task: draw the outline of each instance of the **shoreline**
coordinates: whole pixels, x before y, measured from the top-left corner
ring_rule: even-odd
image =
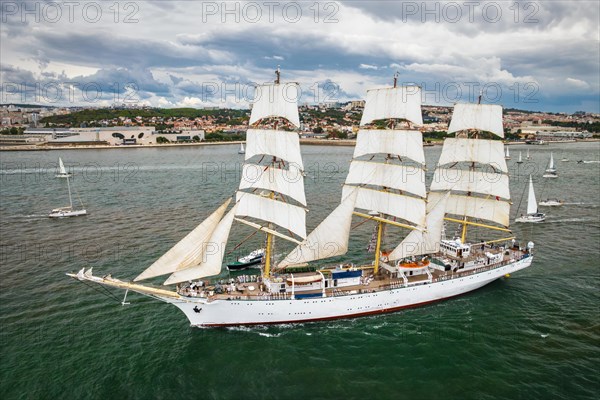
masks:
[[[61,146],[43,145],[16,145],[0,146],[0,152],[5,151],[43,151],[66,150],[92,150],[125,149],[156,148],[188,147],[205,146],[239,145],[247,142],[243,141],[229,141],[227,142],[210,142],[188,143],[149,144],[145,145],[122,145],[118,146],[112,145],[65,145]],[[355,146],[356,140],[343,139],[339,140],[307,139],[300,139],[300,145],[319,146]],[[600,142],[600,139],[568,139],[570,140],[553,141],[545,142],[549,144],[575,143],[588,142]],[[443,145],[443,141],[433,141],[429,143],[425,142],[423,146],[427,147]],[[525,145],[525,142],[509,142],[504,145]]]

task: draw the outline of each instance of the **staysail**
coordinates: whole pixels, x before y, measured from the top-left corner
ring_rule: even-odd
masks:
[[[224,214],[232,199],[228,199],[215,211],[206,219],[168,251],[149,267],[133,280],[138,281],[155,277],[171,273],[199,264],[204,256],[202,244],[208,241]]]
[[[209,240],[202,243],[202,248],[203,258],[199,264],[190,267],[173,273],[163,284],[168,285],[219,274],[222,268],[224,254],[237,205],[234,206],[219,223],[211,235]]]
[[[352,218],[357,191],[354,191],[345,198],[338,207],[309,234],[307,238],[282,260],[278,265],[279,268],[284,268],[291,265],[296,265],[345,254],[348,250],[348,243],[350,232]]]
[[[412,230],[400,244],[387,256],[390,261],[397,260],[412,256],[416,256],[435,253],[439,251],[439,248],[442,234],[446,203],[451,193],[448,192],[434,201],[430,199],[426,219],[426,231],[416,230]]]

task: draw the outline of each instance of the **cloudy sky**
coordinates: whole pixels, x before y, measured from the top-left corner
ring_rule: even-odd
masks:
[[[1,4],[0,50],[2,103],[50,103],[64,105],[107,105],[124,102],[165,107],[248,106],[254,84],[273,80],[276,67],[281,66],[283,80],[299,82],[302,88],[302,103],[364,99],[366,89],[390,85],[396,72],[401,83],[417,83],[423,87],[425,104],[445,104],[473,100],[482,90],[485,101],[528,110],[600,112],[600,1],[519,1],[425,2],[397,1],[234,1],[230,2],[170,1],[47,1],[27,2],[2,0]]]

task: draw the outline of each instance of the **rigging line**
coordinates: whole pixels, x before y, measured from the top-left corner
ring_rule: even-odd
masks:
[[[90,285],[85,280],[81,280],[79,281],[83,283],[87,286],[98,292],[103,295],[109,298],[115,299],[116,301],[120,303],[122,301],[121,300],[117,298],[114,294],[109,291],[105,287],[101,286],[100,287],[105,290],[105,292],[101,291],[98,287]]]
[[[523,192],[518,205],[517,210],[517,215],[520,209],[521,205],[521,204],[525,195],[526,188],[528,188],[528,184],[524,185],[524,187]]]
[[[228,255],[235,251],[236,250],[244,243],[256,234],[258,231],[256,230],[245,238],[237,245],[230,251],[225,255]]]
[[[363,224],[369,221],[371,221],[371,219],[363,219],[362,221],[357,224],[356,224],[353,226],[351,226],[351,230],[357,228]]]

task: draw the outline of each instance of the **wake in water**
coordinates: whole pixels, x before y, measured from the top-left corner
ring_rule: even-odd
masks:
[[[595,223],[599,221],[598,219],[588,218],[568,218],[566,219],[553,220],[551,219],[546,219],[545,224],[552,223],[568,223],[572,222],[587,223]]]

